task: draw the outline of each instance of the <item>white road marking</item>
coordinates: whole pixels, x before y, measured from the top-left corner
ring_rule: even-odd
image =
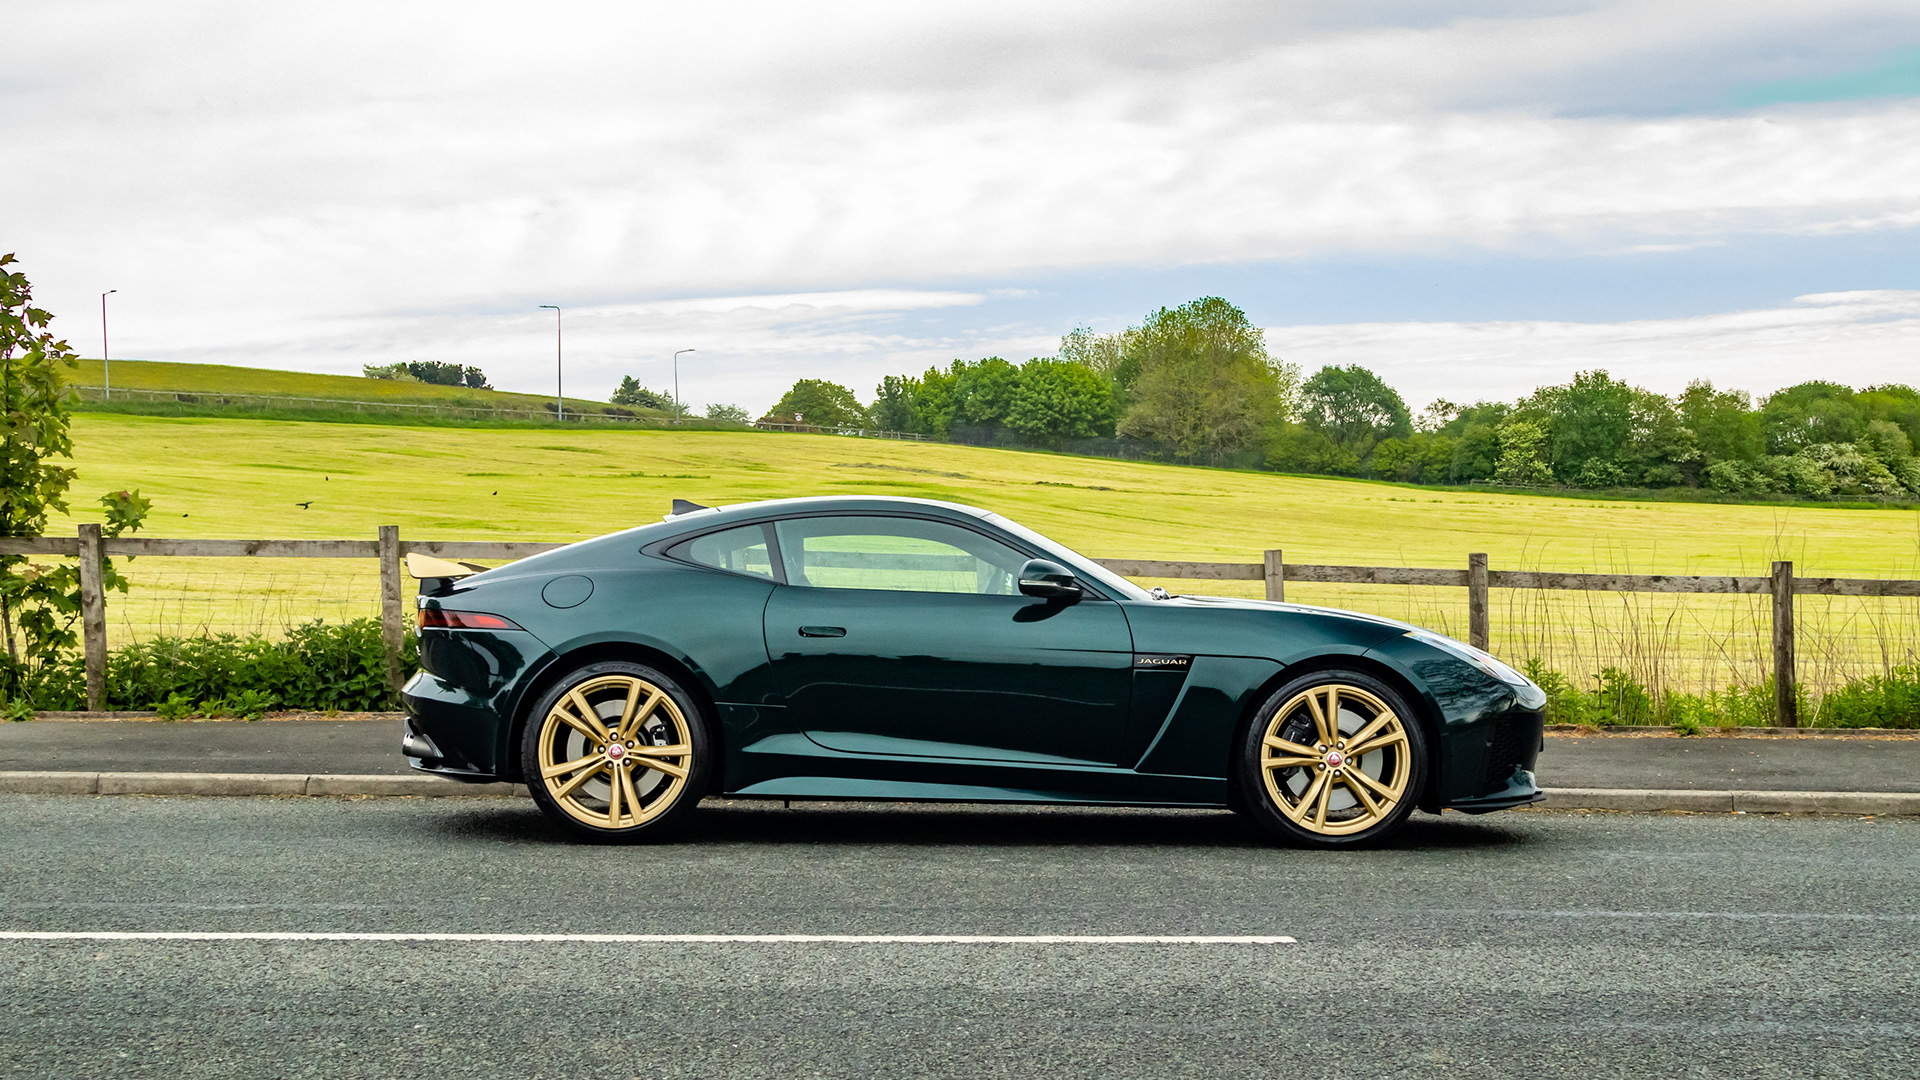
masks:
[[[776,934],[585,934],[437,933],[98,931],[0,931],[0,940],[177,941],[452,942],[521,943],[710,944],[897,944],[920,945],[976,944],[1057,945],[1273,945],[1298,943],[1289,936],[1153,935],[896,935]]]
[[[1655,911],[1492,909],[1439,909],[1451,914],[1509,917],[1541,917],[1557,919],[1587,918],[1592,919],[1650,920],[1665,919],[1716,919],[1750,921],[1785,920],[1836,921],[1887,921],[1891,922],[1920,921],[1920,914],[1873,914],[1797,912]]]

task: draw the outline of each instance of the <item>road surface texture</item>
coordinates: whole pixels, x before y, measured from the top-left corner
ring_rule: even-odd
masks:
[[[679,843],[597,848],[566,842],[525,800],[185,798],[0,796],[0,1073],[8,1077],[1049,1077],[1912,1077],[1920,1073],[1920,819],[1519,812],[1479,818],[1417,816],[1398,842],[1381,850],[1322,853],[1273,848],[1232,815],[1213,812],[747,805],[705,808]],[[520,934],[1213,935],[1296,938],[1296,944],[911,943],[282,940],[21,940],[19,931],[448,932]]]
[[[410,771],[399,751],[400,721],[394,720],[301,720],[253,722],[53,721],[0,725],[0,770],[345,774],[404,774]],[[1542,786],[1565,788],[1920,792],[1920,737],[1693,737],[1550,734],[1538,766]]]

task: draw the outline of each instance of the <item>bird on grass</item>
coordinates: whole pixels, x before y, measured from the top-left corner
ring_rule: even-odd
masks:
[[[303,502],[296,502],[295,505],[299,506],[303,509],[310,509],[311,505],[318,500],[311,500]]]

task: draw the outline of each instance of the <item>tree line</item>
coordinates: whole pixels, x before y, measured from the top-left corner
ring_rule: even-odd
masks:
[[[1298,367],[1269,355],[1261,332],[1238,307],[1217,296],[1151,312],[1140,324],[1106,336],[1080,326],[1063,338],[1057,354],[1016,364],[993,356],[881,379],[871,403],[862,405],[852,390],[827,380],[802,379],[761,419],[765,421],[914,432],[956,442],[1031,447],[1429,484],[1494,483],[1528,487],[1613,488],[1705,488],[1729,493],[1904,498],[1920,495],[1920,391],[1899,383],[1856,389],[1822,380],[1800,383],[1759,399],[1700,380],[1671,397],[1633,386],[1599,370],[1579,372],[1567,384],[1541,387],[1517,401],[1431,402],[1416,415],[1394,388],[1362,365],[1326,366],[1304,379]]]

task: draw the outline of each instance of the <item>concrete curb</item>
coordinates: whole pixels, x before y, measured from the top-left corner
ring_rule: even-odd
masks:
[[[422,797],[527,796],[525,786],[502,783],[467,784],[429,775],[100,772],[0,771],[0,793],[19,794],[185,795],[218,796],[418,796]]]
[[[1546,799],[1536,805],[1545,809],[1572,809],[1653,812],[1664,811],[1871,815],[1920,815],[1920,793],[1894,792],[1827,792],[1723,790],[1591,789],[1545,789]]]
[[[1801,736],[1819,738],[1836,738],[1859,737],[1865,738],[1910,737],[1920,734],[1920,730],[1904,728],[1800,727],[1751,726],[1729,727],[1702,726],[1693,738]],[[1565,724],[1549,724],[1544,727],[1546,734],[1588,737],[1612,735],[1642,735],[1653,734],[1676,735],[1679,730],[1673,726],[1630,726],[1626,725],[1592,726]]]
[[[428,775],[68,772],[48,771],[0,771],[0,794],[85,795],[298,796],[527,797],[525,785],[498,783],[466,784]],[[1920,816],[1920,792],[1838,792],[1557,788],[1545,790],[1546,798],[1535,806],[1542,809],[1644,812],[1757,813]]]

